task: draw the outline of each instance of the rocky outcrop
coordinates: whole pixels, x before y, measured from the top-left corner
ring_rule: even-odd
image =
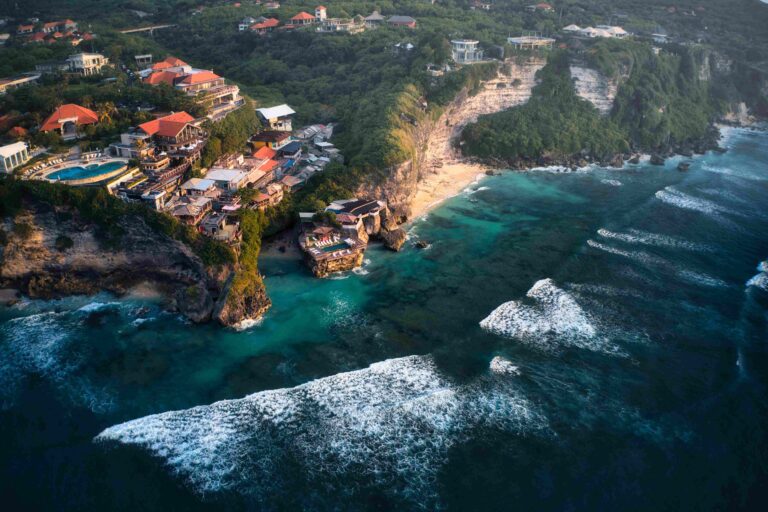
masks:
[[[400,251],[407,238],[406,232],[402,228],[398,228],[394,230],[384,230],[380,233],[380,237],[386,247],[392,250],[396,251]]]
[[[316,260],[307,256],[307,263],[314,276],[320,278],[326,277],[331,274],[337,272],[349,271],[362,265],[364,258],[364,252],[360,251],[345,256],[332,259],[320,260]]]
[[[106,247],[95,234],[96,226],[79,218],[76,212],[52,209],[41,204],[30,205],[14,219],[4,219],[3,224],[8,240],[0,251],[0,288],[13,288],[32,298],[49,299],[78,294],[94,294],[105,290],[121,296],[137,285],[149,283],[166,297],[168,308],[180,312],[196,323],[211,320],[215,302],[220,298],[222,290],[220,275],[214,275],[187,246],[153,230],[138,216],[126,218],[113,228],[123,232],[119,247]],[[23,234],[14,233],[13,225],[30,226]]]
[[[249,290],[248,293],[234,293],[231,288],[231,278],[225,287],[225,291],[216,305],[214,313],[214,318],[223,325],[230,326],[235,326],[246,320],[253,320],[262,316],[272,305],[265,288],[261,279],[255,280],[258,283],[255,290]]]

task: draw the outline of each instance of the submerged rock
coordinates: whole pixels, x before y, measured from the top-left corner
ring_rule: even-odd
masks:
[[[659,166],[663,166],[665,162],[665,159],[661,156],[657,154],[653,154],[651,157],[650,162],[653,165]]]
[[[429,243],[425,241],[421,240],[417,241],[416,241],[414,245],[415,247],[421,249],[425,249],[429,247]]]

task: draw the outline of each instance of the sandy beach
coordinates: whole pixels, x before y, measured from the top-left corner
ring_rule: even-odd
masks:
[[[544,64],[544,60],[534,60],[523,65],[511,64],[509,75],[500,75],[496,78],[485,83],[483,90],[474,96],[459,96],[453,104],[449,105],[437,121],[426,144],[418,188],[411,201],[411,218],[417,219],[447,199],[458,194],[485,173],[490,168],[470,161],[462,156],[455,146],[465,126],[477,121],[479,116],[498,112],[527,102],[531,95],[531,91],[535,84],[535,74]],[[511,85],[514,79],[520,80],[517,86]]]

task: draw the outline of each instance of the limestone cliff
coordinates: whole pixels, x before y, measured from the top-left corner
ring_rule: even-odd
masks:
[[[123,231],[119,247],[105,247],[95,233],[95,226],[79,217],[77,213],[63,208],[54,209],[41,203],[26,205],[15,217],[1,220],[7,243],[0,245],[0,289],[14,289],[31,298],[49,299],[78,294],[94,294],[105,290],[121,296],[135,286],[147,283],[164,295],[169,309],[178,311],[194,322],[205,322],[214,318],[214,306],[225,296],[223,283],[227,282],[233,271],[227,266],[208,268],[186,245],[153,230],[138,216],[127,216],[115,228]],[[227,314],[215,317],[224,324],[231,325],[241,320],[231,308]],[[268,299],[258,296],[248,300],[268,305]],[[248,307],[247,312],[264,307]],[[13,226],[25,226],[23,231]]]

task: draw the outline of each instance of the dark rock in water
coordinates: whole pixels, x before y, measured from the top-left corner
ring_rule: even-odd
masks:
[[[582,158],[583,159],[579,159],[577,163],[578,167],[585,167],[590,164],[589,163],[586,159]]]
[[[693,152],[691,149],[687,148],[686,149],[682,149],[679,153],[679,154],[688,158],[690,158],[693,156]]]
[[[665,162],[665,159],[659,155],[655,154],[651,156],[650,162],[652,165],[663,166]]]
[[[401,228],[397,228],[390,230],[383,230],[380,232],[380,236],[383,241],[385,246],[389,249],[395,251],[399,251],[404,243],[406,239],[406,232]]]
[[[278,248],[279,252],[284,253],[286,252],[286,246],[283,245]]]
[[[723,147],[718,146],[714,148],[714,151],[721,154],[725,153],[729,150],[728,149]]]
[[[496,175],[494,171],[492,170],[486,170],[485,173],[488,176],[492,176]]]
[[[698,146],[694,147],[694,153],[696,154],[703,155],[706,153],[706,149],[705,147],[701,145],[696,145]]]
[[[634,155],[629,159],[629,163],[632,164],[639,164],[640,160],[640,156],[638,155]]]
[[[678,170],[681,171],[687,171],[690,167],[691,163],[687,162],[680,162],[677,167]]]
[[[415,247],[420,249],[424,249],[428,248],[429,244],[429,243],[425,241],[420,240],[414,243]]]
[[[616,154],[610,159],[609,164],[610,167],[619,168],[623,167],[624,163],[623,155],[621,154]]]

